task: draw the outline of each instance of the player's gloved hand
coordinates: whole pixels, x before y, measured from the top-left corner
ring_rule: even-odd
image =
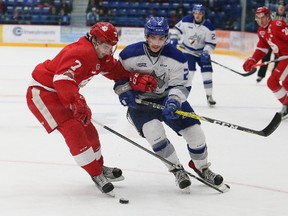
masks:
[[[128,81],[119,81],[115,83],[114,88],[115,93],[119,96],[119,100],[120,102],[123,106],[127,106],[132,108],[136,108],[137,105],[135,101],[136,93],[134,90],[131,90],[131,87]]]
[[[162,113],[166,119],[175,119],[179,118],[179,115],[175,113],[175,111],[180,109],[181,107],[181,106],[178,100],[174,99],[175,98],[171,98],[167,100],[165,104],[165,108],[162,111]]]
[[[136,108],[137,105],[135,101],[136,94],[135,91],[131,90],[127,91],[119,95],[119,98],[120,102],[123,106],[127,106],[132,108]]]
[[[76,94],[73,101],[70,105],[70,110],[72,111],[73,117],[82,123],[85,127],[88,126],[91,121],[91,119],[92,113],[90,109],[87,105],[84,97],[80,94]]]
[[[132,73],[130,77],[130,85],[133,90],[144,92],[154,92],[157,87],[157,82],[155,78],[151,75],[150,74]]]
[[[208,63],[210,60],[210,56],[208,52],[209,51],[202,51],[201,55],[200,56],[200,61],[204,64]]]
[[[255,59],[256,58],[250,57],[244,62],[243,67],[244,71],[248,72],[252,71],[255,67],[256,62],[257,63]]]

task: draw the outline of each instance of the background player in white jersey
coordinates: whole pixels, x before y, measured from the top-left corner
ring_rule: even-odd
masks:
[[[166,20],[162,17],[151,17],[145,25],[145,33],[146,41],[136,43],[129,45],[119,53],[119,59],[125,69],[130,72],[136,71],[142,74],[152,74],[157,82],[157,88],[152,92],[144,92],[129,90],[124,86],[130,85],[127,81],[116,82],[114,89],[119,96],[120,101],[124,106],[128,106],[128,115],[137,129],[141,136],[145,137],[153,149],[155,153],[173,163],[179,165],[176,168],[166,164],[170,172],[174,174],[177,183],[180,189],[188,188],[191,184],[189,177],[184,171],[174,148],[166,135],[163,122],[178,134],[184,138],[187,144],[189,154],[191,158],[189,165],[200,177],[212,184],[217,185],[221,185],[223,181],[222,176],[213,172],[208,168],[210,165],[207,158],[207,148],[204,134],[201,128],[199,120],[181,117],[175,113],[176,110],[181,109],[188,112],[194,112],[187,100],[191,87],[191,74],[188,69],[187,60],[182,52],[167,42],[168,39],[169,27]],[[164,110],[159,110],[135,103],[135,97],[160,104],[165,106]]]
[[[176,46],[178,44],[183,50],[184,54],[188,60],[189,71],[192,72],[192,79],[196,71],[196,62],[201,69],[204,87],[206,93],[207,101],[209,106],[214,106],[216,103],[212,96],[213,90],[213,81],[212,74],[213,70],[210,59],[210,55],[216,47],[216,37],[214,25],[209,20],[205,19],[205,9],[202,4],[197,4],[193,6],[193,15],[188,15],[182,18],[182,20],[176,24],[171,35],[171,43]]]

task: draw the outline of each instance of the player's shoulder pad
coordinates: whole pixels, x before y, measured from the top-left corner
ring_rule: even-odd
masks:
[[[209,19],[205,19],[203,23],[203,26],[207,27],[210,31],[214,31],[215,29],[214,25],[212,23]]]
[[[186,22],[193,23],[194,17],[191,15],[187,15],[183,17],[181,21],[185,23]]]
[[[135,57],[146,54],[144,52],[143,46],[144,42],[136,42],[138,43],[131,44],[127,46],[121,51],[119,55],[123,61],[124,60],[132,57]]]
[[[174,46],[171,44],[167,44],[162,51],[161,55],[168,57],[182,63],[185,63],[187,60],[184,54]]]

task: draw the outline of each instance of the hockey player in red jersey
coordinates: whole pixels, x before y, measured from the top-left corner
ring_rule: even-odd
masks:
[[[267,7],[260,7],[256,9],[255,19],[259,25],[258,34],[259,40],[256,48],[252,56],[247,59],[243,65],[243,69],[247,72],[250,72],[255,66],[255,64],[265,56],[271,47],[272,50],[278,58],[284,56],[288,56],[288,28],[284,20],[271,20],[270,11]],[[283,106],[281,111],[282,119],[288,117],[288,59],[279,61],[277,67],[273,71],[267,82],[268,87],[274,94],[277,99],[281,102]]]
[[[89,33],[85,36],[81,37],[78,41],[66,46],[51,60],[47,60],[37,65],[32,73],[32,82],[28,88],[26,98],[29,109],[49,133],[56,129],[62,134],[69,149],[77,164],[83,168],[91,177],[100,191],[107,194],[113,194],[114,185],[110,181],[123,180],[122,171],[118,168],[111,168],[103,165],[104,161],[101,152],[101,147],[97,130],[91,122],[91,111],[86,102],[84,96],[79,93],[80,88],[85,86],[92,77],[100,73],[109,79],[117,81],[133,78],[133,88],[145,91],[145,85],[151,81],[149,76],[145,77],[136,73],[130,73],[125,70],[117,60],[113,58],[112,48],[118,43],[118,34],[116,29],[112,24],[104,22],[100,22],[92,26]]]

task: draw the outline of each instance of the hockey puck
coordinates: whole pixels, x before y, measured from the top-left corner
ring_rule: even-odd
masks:
[[[129,202],[129,200],[124,198],[120,198],[119,201],[121,204],[128,204]]]

